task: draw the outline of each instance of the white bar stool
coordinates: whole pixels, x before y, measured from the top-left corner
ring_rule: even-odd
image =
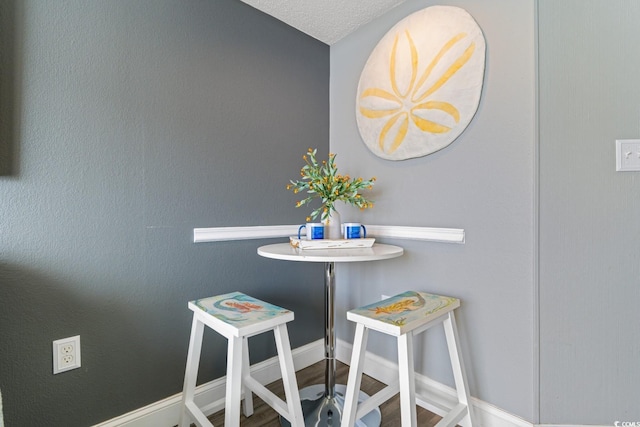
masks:
[[[457,392],[458,404],[438,422],[437,427],[456,426],[460,421],[464,421],[466,426],[472,427],[473,417],[466,377],[460,351],[454,314],[454,310],[460,306],[460,301],[456,298],[434,295],[422,292],[408,291],[379,302],[348,311],[346,318],[357,323],[345,398],[342,426],[352,427],[358,419],[400,392],[401,427],[415,427],[417,423],[413,346],[414,336],[443,322]],[[361,383],[364,358],[366,350],[369,329],[397,337],[398,346],[399,380],[389,385],[363,402],[358,403],[357,398]]]
[[[198,426],[212,426],[204,413],[210,410],[213,405],[199,408],[194,401],[194,394],[199,366],[204,326],[208,326],[228,339],[225,409],[225,427],[238,427],[240,423],[240,403],[244,392],[243,413],[247,416],[253,415],[252,391],[295,427],[304,426],[301,403],[299,395],[286,323],[294,319],[293,312],[251,297],[240,292],[234,292],[226,294],[192,301],[187,306],[194,312],[185,374],[182,404],[179,427],[189,427],[192,418]],[[265,332],[273,329],[282,375],[286,399],[286,403],[251,376],[247,341],[249,337]]]

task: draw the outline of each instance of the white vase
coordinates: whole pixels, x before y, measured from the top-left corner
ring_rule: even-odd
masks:
[[[325,225],[325,239],[337,240],[342,238],[341,227],[341,223],[340,214],[334,210],[329,217],[328,217],[323,221]]]

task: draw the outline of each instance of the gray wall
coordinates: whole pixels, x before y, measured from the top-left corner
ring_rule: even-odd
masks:
[[[356,87],[363,65],[378,40],[400,19],[435,2],[410,0],[333,46],[329,48],[237,1],[191,2],[143,0],[87,2],[1,2],[0,17],[15,25],[15,33],[2,26],[3,50],[0,112],[3,135],[11,135],[0,149],[0,376],[7,425],[89,425],[180,392],[189,326],[187,300],[238,288],[296,310],[291,343],[297,347],[322,336],[322,267],[265,260],[254,254],[260,241],[193,245],[193,227],[301,223],[306,213],[290,208],[295,199],[283,189],[307,147],[316,145],[326,154],[329,137],[340,168],[352,175],[377,176],[375,209],[364,212],[342,207],[342,218],[377,224],[460,227],[468,232],[465,246],[392,240],[407,250],[402,259],[338,267],[338,312],[411,287],[457,296],[464,302],[458,317],[473,395],[533,422],[602,424],[638,419],[638,301],[640,214],[637,173],[614,173],[614,139],[638,137],[639,93],[636,27],[640,5],[634,0],[539,0],[539,77],[535,73],[535,1],[439,1],[467,9],[481,25],[487,41],[487,66],[481,108],[468,129],[448,148],[426,157],[400,162],[384,161],[372,155],[360,140],[354,116]],[[76,334],[82,335],[83,368],[55,376],[51,375],[51,341]],[[451,385],[441,333],[433,332],[419,346],[419,371]],[[210,334],[204,352],[216,362],[203,366],[202,381],[223,375],[225,342]],[[537,337],[536,221],[540,220],[539,341]],[[274,354],[273,346],[267,338],[251,343],[257,360]],[[394,360],[384,338],[370,339],[372,351]],[[354,329],[338,316],[338,337],[351,342]],[[536,129],[536,82],[539,78],[540,124]],[[539,187],[537,191],[536,134],[539,130]],[[537,218],[536,191],[541,193]]]
[[[640,172],[615,172],[615,139],[640,137],[640,81],[638,74],[640,59],[638,23],[640,19],[640,3],[636,0],[567,0],[563,1],[539,0],[540,124],[540,374],[541,422],[552,423],[611,425],[615,421],[640,421],[640,315],[638,309],[640,297]]]
[[[339,291],[338,298],[344,309],[380,299],[382,292],[387,295],[409,289],[423,290],[459,297],[462,301],[459,320],[473,395],[529,420],[536,419],[535,359],[534,200],[535,106],[534,3],[508,0],[408,1],[331,47],[331,150],[338,153],[337,164],[351,175],[377,176],[374,208],[364,213],[343,208],[342,220],[361,219],[364,223],[465,228],[466,245],[398,241],[407,250],[403,258],[364,265],[340,265],[337,270]],[[412,12],[434,4],[454,5],[465,8],[479,23],[487,42],[486,74],[481,105],[472,123],[452,145],[430,156],[399,162],[385,161],[371,154],[360,139],[355,119],[355,95],[360,74],[372,49],[393,25]],[[421,345],[418,370],[441,382],[453,385],[442,333],[433,331]],[[395,353],[386,337],[370,337],[370,350],[394,361]],[[354,329],[343,320],[338,322],[340,338],[351,341]]]
[[[7,426],[85,426],[123,414],[181,391],[190,322],[187,300],[239,289],[295,310],[296,320],[290,329],[294,348],[322,337],[322,267],[265,260],[255,254],[260,241],[212,244],[192,244],[193,227],[288,224],[304,221],[305,213],[294,209],[295,198],[284,189],[288,180],[297,174],[301,155],[311,145],[328,152],[329,47],[236,0],[195,1],[147,0],[107,1],[16,1],[16,90],[12,106],[17,133],[11,142],[13,171],[0,179],[0,383]],[[82,368],[53,376],[51,341],[78,334],[82,337]],[[226,342],[212,334],[206,336],[205,354],[213,363],[203,365],[202,382],[224,374]],[[253,362],[275,354],[271,337],[252,341]]]
[[[12,154],[11,150],[12,146],[10,142],[13,138],[14,126],[12,102],[15,83],[14,79],[15,77],[14,69],[16,52],[15,47],[14,15],[15,11],[13,2],[7,1],[0,1],[0,176],[11,174],[12,166],[11,162]]]
[[[392,163],[372,156],[361,141],[354,116],[356,89],[360,73],[372,48],[391,26],[410,13],[435,3],[408,1],[331,48],[331,150],[339,154],[340,166],[357,175],[378,175],[375,209],[363,213],[344,208],[343,218],[378,224],[464,227],[468,238],[464,247],[398,241],[407,251],[403,258],[371,265],[338,266],[339,296],[344,310],[411,287],[459,296],[463,302],[459,319],[466,350],[473,395],[530,421],[546,424],[611,424],[616,420],[640,420],[638,303],[640,274],[638,173],[615,173],[614,139],[638,137],[640,111],[637,100],[640,96],[637,22],[640,18],[640,5],[636,0],[538,1],[523,2],[494,0],[482,3],[470,1],[440,2],[465,8],[478,20],[487,40],[487,67],[481,108],[468,129],[450,147],[424,158]],[[421,371],[438,380],[452,384],[439,370],[447,369],[439,335],[424,341]],[[395,356],[381,337],[369,345],[373,351],[392,360]],[[339,336],[349,342],[354,330],[345,321],[339,322]]]

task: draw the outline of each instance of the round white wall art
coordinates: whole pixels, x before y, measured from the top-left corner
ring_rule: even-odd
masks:
[[[359,131],[367,147],[379,157],[391,160],[403,160],[427,155],[446,147],[462,133],[471,121],[477,110],[482,90],[485,66],[485,39],[479,26],[470,14],[461,8],[448,6],[432,6],[412,14],[396,24],[380,41],[371,54],[362,72],[357,91],[356,114]]]

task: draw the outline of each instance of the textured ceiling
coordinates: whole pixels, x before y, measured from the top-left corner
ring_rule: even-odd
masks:
[[[329,45],[333,44],[360,26],[374,19],[405,0],[241,0],[244,2]]]

